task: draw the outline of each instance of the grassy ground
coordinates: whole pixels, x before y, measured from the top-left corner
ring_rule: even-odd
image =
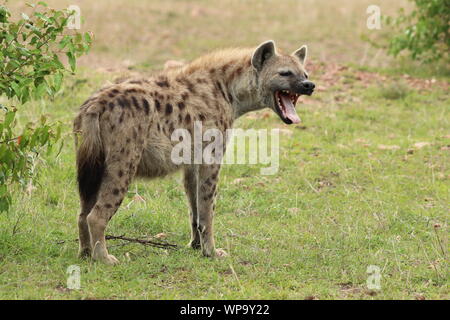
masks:
[[[161,42],[169,51],[159,50],[154,46],[131,41],[125,45],[126,53],[120,52],[121,44],[112,38],[108,48],[106,26],[91,23],[99,43],[75,77],[67,79],[63,90],[54,101],[31,102],[22,113],[22,122],[44,112],[63,123],[66,133],[65,144],[59,156],[45,158],[36,168],[38,177],[34,187],[25,192],[17,192],[13,209],[0,217],[0,298],[87,299],[115,298],[176,299],[244,298],[277,299],[449,299],[448,242],[450,163],[450,121],[448,77],[417,79],[403,73],[416,74],[417,70],[388,67],[377,73],[375,67],[379,61],[368,55],[373,64],[360,67],[356,49],[366,46],[357,37],[361,29],[350,27],[365,23],[365,8],[360,1],[341,1],[339,9],[352,17],[361,10],[361,19],[335,26],[330,21],[337,11],[318,1],[313,8],[326,24],[318,31],[299,36],[291,31],[303,29],[302,17],[318,25],[317,19],[302,13],[298,5],[294,7],[295,18],[283,20],[298,1],[283,1],[266,31],[258,29],[269,14],[263,7],[252,11],[255,1],[234,2],[237,7],[222,11],[223,2],[216,7],[201,1],[180,2],[177,6],[133,1],[124,11],[123,20],[140,11],[135,20],[144,19],[143,8],[162,23],[167,29],[167,42]],[[123,59],[131,57],[135,71],[152,69],[169,58],[189,58],[213,47],[235,45],[252,45],[267,38],[274,38],[287,49],[293,50],[304,42],[318,43],[324,57],[310,44],[313,62],[310,68],[310,77],[320,87],[316,95],[302,100],[297,109],[303,121],[302,125],[286,126],[273,114],[263,111],[243,117],[235,125],[241,128],[283,128],[280,140],[280,171],[274,176],[260,176],[260,165],[228,165],[222,170],[216,218],[216,243],[230,252],[228,259],[216,260],[202,258],[200,253],[183,247],[189,240],[187,205],[178,174],[162,180],[134,182],[123,204],[109,226],[108,233],[143,238],[163,233],[166,241],[179,245],[178,250],[163,250],[135,244],[120,245],[120,241],[108,241],[111,253],[121,260],[121,265],[110,267],[77,259],[77,233],[76,218],[79,208],[75,182],[74,149],[70,132],[71,122],[78,107],[96,87],[122,73]],[[81,290],[66,290],[66,268],[71,265],[81,266]],[[369,290],[366,285],[368,265],[375,265],[381,268],[381,290]],[[89,16],[108,7],[103,0],[85,10]],[[123,2],[118,1],[104,15],[117,17],[116,10]],[[231,29],[227,23],[234,21],[252,27]],[[212,23],[214,15],[220,15],[226,21],[218,26]],[[143,27],[137,23],[126,28],[125,35]],[[338,49],[350,46],[355,50],[341,51],[334,56],[333,41]],[[331,40],[321,41],[332,29],[338,35]],[[148,27],[142,34],[162,36]],[[171,37],[187,27],[187,36]],[[112,74],[103,71],[112,66],[117,69]],[[260,16],[260,20],[243,19],[252,15]],[[264,5],[276,4],[272,1],[263,1]]]

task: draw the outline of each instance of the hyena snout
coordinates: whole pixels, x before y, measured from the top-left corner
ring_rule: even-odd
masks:
[[[300,82],[299,87],[299,93],[301,94],[310,95],[314,92],[315,84],[312,82],[308,80],[303,80],[305,81]]]

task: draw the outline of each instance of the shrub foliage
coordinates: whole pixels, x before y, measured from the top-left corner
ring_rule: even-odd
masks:
[[[48,96],[52,97],[60,90],[64,75],[75,70],[77,57],[88,52],[91,44],[91,34],[68,29],[68,23],[75,13],[67,10],[57,10],[49,8],[46,3],[41,2],[37,4],[27,4],[31,9],[29,14],[23,13],[17,21],[13,21],[10,12],[7,7],[0,5],[0,98],[3,97],[0,106],[0,212],[8,210],[11,203],[11,185],[18,184],[25,186],[30,182],[33,176],[34,163],[40,153],[49,152],[60,137],[61,129],[58,124],[49,124],[43,115],[36,123],[30,122],[19,127],[17,121],[17,112],[26,107],[27,101]],[[63,57],[67,58],[67,68],[62,61]]]
[[[450,0],[413,0],[415,3],[415,9],[407,15],[404,10],[400,10],[400,16],[394,19],[387,17],[387,22],[395,27],[397,30],[390,39],[389,48],[389,53],[395,56],[404,51],[408,51],[412,59],[427,62],[435,61],[441,59],[448,59],[448,54],[450,47],[449,25],[450,17]]]

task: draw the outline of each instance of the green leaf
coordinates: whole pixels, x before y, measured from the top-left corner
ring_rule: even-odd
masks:
[[[89,32],[87,32],[84,34],[84,38],[85,42],[87,42],[89,45],[92,41],[92,39],[90,34],[89,33]]]
[[[57,73],[54,78],[54,91],[56,92],[60,90],[61,88],[63,76],[62,73]]]
[[[76,67],[76,62],[75,55],[71,52],[67,52],[67,54],[66,54],[68,58],[69,63],[72,71],[74,72]]]
[[[6,113],[4,123],[4,127],[9,127],[10,125],[13,121],[15,117],[15,113],[14,111],[10,111]]]

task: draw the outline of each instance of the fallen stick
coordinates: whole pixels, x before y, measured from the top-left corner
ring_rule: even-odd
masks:
[[[118,236],[111,235],[107,235],[105,236],[106,240],[121,240],[138,243],[145,245],[156,246],[154,247],[163,248],[168,248],[173,249],[178,248],[176,244],[165,243],[161,242],[157,242],[149,240],[140,239],[136,238],[131,238],[123,236],[124,235]]]
[[[176,249],[178,245],[174,244],[173,244],[148,240],[127,237],[123,235],[119,236],[110,235],[106,235],[105,238],[107,240],[120,240],[137,243],[144,245],[153,246],[153,247],[162,248]],[[75,240],[59,240],[55,243],[59,244],[63,244],[69,241],[78,241],[78,239],[73,239]]]

